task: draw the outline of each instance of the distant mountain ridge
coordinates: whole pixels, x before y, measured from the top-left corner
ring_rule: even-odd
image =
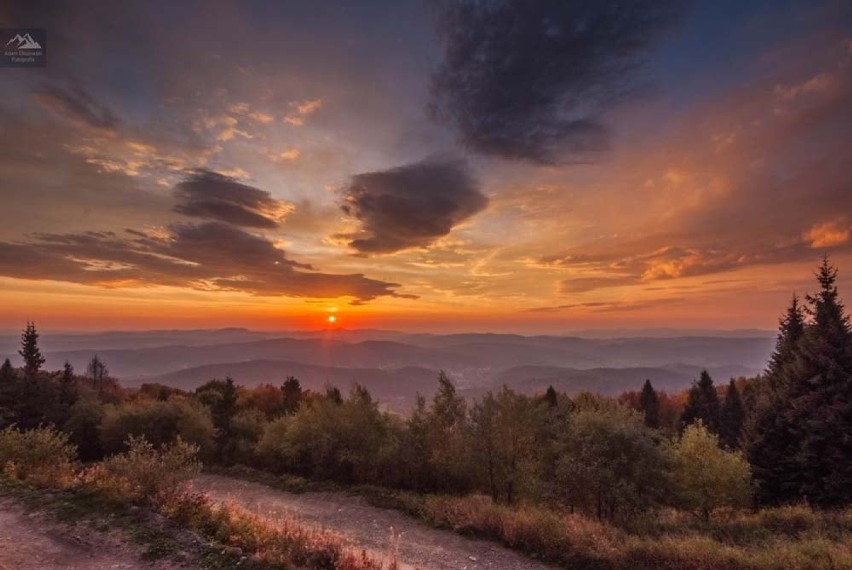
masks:
[[[661,389],[674,390],[684,388],[706,367],[721,382],[733,376],[758,374],[764,367],[775,343],[771,335],[752,337],[694,336],[670,337],[589,338],[548,335],[529,336],[497,333],[467,333],[446,335],[397,333],[390,331],[309,331],[286,336],[240,329],[127,332],[86,334],[42,335],[48,369],[59,369],[67,359],[81,372],[95,353],[106,363],[111,375],[130,387],[146,382],[160,382],[191,389],[210,379],[230,374],[238,383],[253,385],[263,382],[279,383],[292,374],[314,389],[330,383],[346,389],[356,382],[375,389],[375,395],[397,407],[412,403],[415,393],[430,394],[439,370],[444,370],[456,380],[461,390],[474,394],[506,384],[523,391],[541,391],[551,384],[567,392],[590,390],[610,394],[640,387],[647,377]],[[0,337],[0,357],[8,356],[17,362],[17,337]]]

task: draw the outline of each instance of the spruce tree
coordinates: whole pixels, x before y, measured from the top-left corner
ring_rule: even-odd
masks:
[[[18,351],[24,362],[24,374],[27,379],[32,379],[36,378],[41,369],[42,365],[45,363],[45,359],[41,353],[38,344],[39,335],[34,324],[30,322],[27,325],[21,336],[21,340],[22,348]]]
[[[282,408],[283,414],[293,414],[297,411],[301,401],[303,393],[299,380],[292,376],[289,376],[282,385],[281,388],[283,399]]]
[[[556,408],[558,405],[558,396],[556,391],[552,385],[549,385],[545,393],[544,397],[544,401],[549,408]]]
[[[745,414],[744,406],[738,389],[734,380],[732,379],[729,384],[727,389],[725,399],[720,414],[720,440],[723,445],[730,449],[736,449],[740,447],[740,442]]]
[[[0,368],[0,383],[10,383],[14,382],[15,378],[15,371],[10,361],[7,357]]]
[[[15,371],[10,361],[7,357],[0,368],[0,430],[15,422],[16,416],[16,407],[17,379]]]
[[[67,360],[64,364],[62,376],[60,380],[59,401],[61,406],[67,410],[75,403],[78,397],[78,391],[76,381],[74,374],[74,368]]]
[[[801,342],[801,349],[792,368],[793,373],[787,417],[792,428],[797,450],[795,458],[798,469],[797,483],[802,497],[811,503],[825,508],[852,504],[852,440],[849,436],[852,432],[852,329],[849,318],[839,298],[837,286],[837,270],[825,257],[816,275],[820,286],[819,293],[807,297],[813,322],[806,330]]]
[[[753,411],[747,419],[744,428],[744,443],[747,456],[752,467],[756,488],[757,502],[764,505],[774,505],[797,500],[799,495],[798,468],[795,457],[798,446],[794,439],[793,427],[788,416],[788,410],[793,371],[798,358],[806,326],[805,315],[798,297],[794,294],[785,315],[780,319],[776,344],[763,380],[758,383]]]
[[[688,394],[687,402],[682,415],[680,424],[682,429],[700,419],[706,428],[715,433],[719,432],[720,404],[714,383],[708,372],[703,370],[698,381],[694,383]]]
[[[646,426],[653,428],[658,428],[660,424],[660,408],[659,399],[649,379],[646,379],[640,394],[639,403],[644,416],[644,422]]]

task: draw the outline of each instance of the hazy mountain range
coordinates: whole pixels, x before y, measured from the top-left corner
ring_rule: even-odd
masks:
[[[372,330],[273,333],[234,329],[214,330],[44,334],[41,341],[49,369],[59,369],[67,359],[81,373],[94,353],[107,363],[111,375],[130,387],[154,381],[190,390],[214,377],[232,376],[238,383],[251,386],[266,382],[279,384],[289,375],[297,376],[306,388],[321,389],[328,384],[347,390],[356,382],[367,386],[375,396],[393,408],[408,408],[417,393],[431,395],[439,369],[451,375],[464,393],[475,395],[504,384],[525,392],[541,392],[550,384],[571,394],[585,390],[611,394],[641,387],[646,377],[661,389],[677,390],[688,386],[705,367],[719,381],[727,381],[730,377],[756,374],[764,368],[774,342],[772,333],[755,331],[693,336],[659,336],[652,334],[639,337],[601,338],[570,336],[495,334],[412,334]],[[0,335],[0,355],[17,362],[17,335]]]

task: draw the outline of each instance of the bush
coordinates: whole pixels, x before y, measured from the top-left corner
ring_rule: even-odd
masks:
[[[749,505],[751,497],[751,473],[749,465],[741,453],[723,450],[719,446],[717,436],[710,432],[700,421],[687,427],[678,441],[674,444],[675,469],[675,481],[677,489],[677,502],[680,507],[700,514],[705,520],[709,520],[711,514],[714,510],[725,507],[732,508],[741,508]]]
[[[136,502],[161,502],[184,491],[188,482],[200,472],[200,464],[197,460],[198,447],[184,442],[179,438],[173,443],[158,450],[145,439],[131,436],[127,442],[128,451],[114,456],[87,470],[84,476],[84,484],[113,500]]]
[[[231,435],[226,445],[227,449],[226,455],[231,458],[234,463],[241,464],[253,464],[256,460],[256,449],[259,441],[264,433],[267,424],[266,415],[256,409],[248,409],[239,411],[231,420],[230,425]]]
[[[286,445],[286,434],[292,418],[288,416],[282,416],[266,424],[264,431],[256,447],[256,455],[260,463],[266,468],[276,473],[283,473],[288,466]]]
[[[67,487],[73,480],[75,472],[76,449],[70,442],[67,435],[51,427],[23,431],[10,427],[0,432],[0,465],[7,477],[41,487]]]
[[[129,436],[143,437],[156,448],[175,442],[179,436],[184,442],[196,445],[203,457],[209,457],[214,451],[214,429],[209,410],[196,401],[177,396],[165,402],[145,400],[106,407],[101,427],[101,439],[104,450],[109,454],[125,451]]]

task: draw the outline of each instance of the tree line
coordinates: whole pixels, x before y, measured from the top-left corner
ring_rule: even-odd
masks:
[[[825,508],[850,504],[852,471],[852,331],[837,291],[837,270],[825,259],[817,272],[819,291],[802,302],[795,295],[781,322],[775,350],[764,375],[718,386],[704,371],[688,391],[674,395],[656,390],[648,379],[639,391],[613,398],[587,393],[569,396],[550,387],[543,395],[524,395],[505,387],[470,402],[459,395],[452,380],[441,372],[435,394],[429,401],[421,396],[408,416],[384,412],[364,387],[357,386],[347,395],[332,387],[320,392],[304,390],[297,379],[289,376],[279,386],[240,387],[230,378],[211,380],[190,393],[156,384],[129,391],[109,377],[106,365],[95,356],[84,374],[78,375],[68,363],[61,372],[46,372],[35,326],[29,323],[22,335],[20,355],[24,365],[16,369],[7,358],[0,369],[0,427],[13,424],[26,429],[52,423],[69,433],[83,460],[94,460],[125,450],[129,436],[143,436],[156,447],[180,439],[198,445],[205,462],[227,465],[243,464],[275,472],[353,484],[373,484],[425,493],[483,493],[502,503],[540,502],[613,520],[627,519],[662,506],[681,508],[708,519],[715,509],[802,502]]]

